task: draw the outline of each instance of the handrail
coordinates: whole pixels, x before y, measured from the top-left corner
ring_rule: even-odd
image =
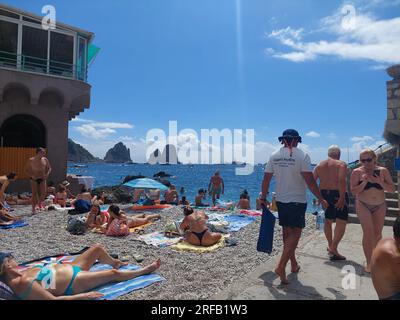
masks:
[[[87,78],[88,70],[87,65],[83,65],[71,64],[55,60],[41,58],[32,56],[13,53],[4,51],[0,51],[0,67],[11,68],[19,70],[39,73],[64,77],[71,78],[87,82]]]
[[[381,150],[380,154],[381,154],[385,151],[390,149],[389,147],[384,150],[381,149],[385,146],[387,146],[394,147],[389,143],[387,142],[379,146],[375,149],[373,151],[375,152],[379,150]],[[354,160],[356,161],[349,162],[348,165],[351,169],[352,168],[356,167],[359,163],[361,161],[357,160]]]

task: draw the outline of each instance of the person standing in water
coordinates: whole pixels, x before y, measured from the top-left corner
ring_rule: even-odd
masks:
[[[323,199],[313,175],[311,165],[310,156],[296,146],[303,141],[296,130],[289,129],[284,131],[282,136],[278,138],[284,146],[272,154],[265,169],[265,173],[262,185],[262,193],[260,199],[264,206],[268,206],[266,198],[268,193],[271,180],[274,175],[276,180],[276,188],[275,188],[279,220],[279,223],[283,231],[283,252],[276,268],[275,272],[280,278],[282,284],[289,284],[286,274],[286,266],[290,259],[292,273],[299,273],[300,267],[295,256],[295,252],[302,233],[302,229],[305,228],[305,215],[307,206],[306,185],[310,189],[313,194],[318,198],[325,209],[328,207],[328,203]]]
[[[44,209],[44,200],[46,196],[47,189],[46,185],[46,181],[49,176],[51,172],[51,167],[49,161],[46,157],[46,153],[45,149],[41,148],[37,148],[35,156],[29,159],[26,165],[25,170],[26,175],[30,178],[31,182],[32,196],[32,214],[36,214],[36,207],[38,206],[39,209]]]
[[[214,176],[211,177],[208,189],[209,194],[211,194],[213,203],[214,206],[216,202],[216,199],[220,199],[220,195],[222,194],[223,196],[224,192],[224,182],[222,178],[220,176],[220,172],[218,171],[216,171],[214,175]]]
[[[333,261],[340,260],[345,260],[347,259],[338,252],[338,246],[345,233],[348,217],[348,205],[349,199],[346,190],[347,184],[346,180],[347,170],[346,162],[340,161],[341,151],[338,146],[331,146],[328,150],[328,159],[321,162],[319,164],[314,170],[314,178],[321,181],[319,187],[322,195],[329,205],[328,209],[325,212],[325,224],[324,229],[326,238],[328,242],[328,247],[327,249],[331,257],[329,258]],[[334,235],[332,233],[332,223],[336,223]]]

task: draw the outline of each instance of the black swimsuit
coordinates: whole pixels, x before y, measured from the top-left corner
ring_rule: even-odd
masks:
[[[379,190],[383,190],[383,187],[378,183],[374,183],[368,182],[364,188],[364,191],[372,188],[375,188]],[[374,172],[374,176],[380,176],[380,170],[376,170],[378,171],[375,173]],[[363,182],[361,181],[358,183],[360,184]]]
[[[40,178],[39,179],[35,179],[31,178],[31,180],[36,182],[38,186],[39,185],[45,180]]]
[[[206,229],[200,233],[194,232],[192,231],[193,234],[196,235],[200,242],[200,244],[202,244],[202,240],[205,234],[208,230],[209,229]]]

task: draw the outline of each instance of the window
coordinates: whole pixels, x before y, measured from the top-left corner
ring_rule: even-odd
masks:
[[[87,50],[86,39],[79,37],[78,57],[77,62],[77,78],[80,80],[85,81],[86,79],[86,72],[87,66],[86,68],[87,62],[86,63],[87,55]]]
[[[37,20],[26,17],[23,17],[23,20],[31,23],[40,24],[41,26],[42,21]]]
[[[3,21],[0,20],[0,66],[7,67],[11,67],[15,68],[17,63],[17,54],[18,32],[18,25],[14,23]]]
[[[18,19],[21,17],[18,15],[5,10],[0,9],[0,15],[3,16],[9,17],[11,18]]]
[[[55,32],[51,32],[50,37],[50,74],[59,75],[67,77],[73,77],[73,66],[74,58],[73,60],[74,48],[74,37],[72,36],[59,33]]]
[[[47,72],[47,62],[48,40],[48,31],[42,30],[42,29],[25,26],[23,26],[22,43],[22,66],[23,70],[45,73]]]

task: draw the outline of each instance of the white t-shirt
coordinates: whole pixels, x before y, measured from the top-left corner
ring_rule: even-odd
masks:
[[[276,186],[275,190],[276,194],[276,200],[285,203],[295,202],[302,203],[307,203],[306,191],[307,187],[305,182],[301,174],[303,172],[312,172],[310,156],[299,148],[292,148],[292,156],[290,156],[290,152],[288,148],[283,147],[272,154],[266,166],[265,171],[267,173],[274,173],[276,181]]]

